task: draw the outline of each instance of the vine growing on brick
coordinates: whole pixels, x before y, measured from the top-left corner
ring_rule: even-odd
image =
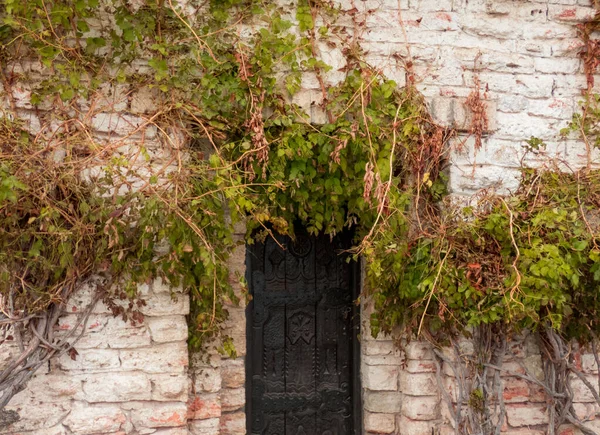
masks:
[[[293,17],[277,5],[255,1],[189,3],[184,10],[170,2],[146,2],[136,5],[118,1],[39,1],[31,3],[6,2],[2,14],[2,82],[8,104],[3,120],[1,214],[2,301],[6,344],[15,341],[24,347],[1,376],[2,406],[19,390],[35,368],[54,355],[67,352],[76,358],[72,337],[57,337],[53,329],[67,299],[80,285],[92,281],[98,284],[98,295],[116,314],[137,323],[143,320],[138,308],[145,303],[136,288],[151,279],[162,279],[191,293],[190,345],[196,348],[218,333],[226,313],[223,303],[236,299],[228,280],[227,258],[233,246],[233,226],[243,217],[247,218],[249,243],[274,231],[293,234],[298,219],[312,233],[333,233],[358,224],[364,255],[373,256],[383,228],[408,236],[410,215],[420,214],[419,208],[443,196],[442,155],[449,133],[433,123],[420,96],[413,87],[402,89],[361,60],[360,46],[334,21],[339,12],[332,4],[300,1]],[[107,91],[116,93],[150,92],[154,106],[146,116],[126,118],[121,138],[107,137],[120,128],[110,117],[120,103],[107,97]],[[314,74],[321,86],[326,124],[314,126],[300,107],[290,102],[306,74]],[[344,80],[327,88],[324,81],[328,66],[317,56],[319,43],[338,44],[348,53]],[[26,106],[50,122],[34,134],[19,115],[23,102],[14,99],[22,85],[31,90]],[[239,27],[257,26],[248,38],[240,38]],[[225,352],[235,352],[226,336],[221,345]],[[418,190],[421,203],[416,209],[410,200]]]
[[[359,40],[361,18],[353,11],[354,30],[336,24],[343,11],[327,0],[299,0],[292,11],[263,0],[189,1],[183,5],[167,0],[128,2],[120,0],[8,0],[0,7],[1,81],[6,103],[0,123],[0,304],[5,343],[15,340],[21,348],[12,364],[0,374],[1,407],[22,387],[34,369],[56,353],[74,352],[72,337],[56,337],[53,329],[67,299],[82,283],[95,282],[99,297],[119,316],[140,323],[138,285],[160,278],[189,292],[192,303],[190,345],[197,348],[219,333],[221,321],[228,316],[223,304],[237,299],[228,280],[227,259],[234,245],[234,225],[246,221],[249,244],[275,232],[293,234],[298,221],[312,233],[334,234],[346,227],[356,228],[356,255],[365,258],[368,293],[376,306],[370,323],[374,335],[402,328],[440,343],[485,324],[509,332],[526,328],[587,342],[598,332],[596,288],[600,279],[600,259],[595,222],[600,184],[599,173],[524,170],[521,188],[511,197],[485,196],[472,207],[457,207],[447,200],[444,167],[453,132],[435,124],[411,79],[403,89],[365,62]],[[313,77],[321,90],[315,109],[325,120],[316,125],[295,101],[305,77]],[[591,93],[584,113],[572,126],[594,147],[599,113]],[[329,82],[330,68],[318,54],[324,44],[342,51],[346,59],[342,80]],[[151,106],[123,116],[140,92],[150,96]],[[479,131],[486,121],[478,90],[469,103],[479,111]],[[23,111],[36,112],[44,122],[38,127],[27,125]],[[224,338],[222,349],[233,354],[231,342]],[[529,145],[534,153],[543,144],[533,139]],[[24,87],[30,92],[26,102],[21,101]],[[588,30],[588,49],[595,47]]]
[[[577,137],[584,143],[587,151],[587,167],[580,171],[572,171],[565,162],[557,161],[542,170],[524,169],[519,191],[508,197],[481,197],[475,207],[467,207],[456,224],[444,225],[447,236],[437,239],[447,241],[437,258],[458,259],[461,263],[446,263],[444,270],[451,273],[450,290],[443,289],[444,281],[437,283],[436,295],[438,314],[430,314],[443,332],[462,323],[477,348],[473,354],[464,354],[455,338],[446,334],[452,356],[435,350],[438,361],[438,380],[447,406],[455,422],[456,433],[473,433],[500,434],[506,416],[500,372],[520,379],[541,390],[546,397],[549,413],[548,434],[557,434],[563,424],[570,424],[584,434],[595,434],[574,406],[574,392],[570,384],[572,379],[578,379],[588,389],[596,404],[600,405],[600,389],[581,373],[580,346],[589,347],[599,368],[600,360],[597,349],[598,333],[598,308],[597,290],[600,279],[598,236],[598,170],[593,169],[592,150],[598,147],[599,99],[593,91],[600,47],[593,35],[599,28],[600,6],[594,2],[597,11],[593,19],[578,26],[583,48],[581,54],[588,87],[582,96],[581,109],[561,134]],[[503,361],[512,354],[507,348],[507,340],[519,332],[528,330],[536,334],[541,350],[543,378],[531,373],[522,364],[519,371],[503,367]],[[458,398],[456,406],[445,392],[439,376],[441,363],[448,365],[453,372],[457,383]],[[545,144],[537,138],[531,138],[527,145],[529,152],[542,155]],[[469,307],[468,302],[477,304],[477,308]],[[466,303],[468,309],[459,310]]]

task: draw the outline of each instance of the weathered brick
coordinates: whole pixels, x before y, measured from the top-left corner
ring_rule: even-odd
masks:
[[[141,117],[129,115],[121,113],[98,113],[91,118],[91,127],[95,130],[102,133],[113,134],[120,136],[128,136],[133,134],[146,137],[151,139],[157,135],[157,130],[156,126],[148,125],[147,121]]]
[[[244,360],[239,359],[237,360],[226,360],[221,367],[221,372],[222,384],[223,388],[238,388],[244,386],[245,382],[245,373]]]
[[[91,403],[98,402],[122,402],[136,400],[151,400],[151,387],[150,380],[147,374],[138,372],[121,372],[119,373],[111,373],[109,377],[104,374],[93,374],[82,376],[84,397],[86,401]]]
[[[570,383],[573,393],[573,402],[595,402],[594,396],[590,390],[580,378],[575,376],[571,374]],[[597,376],[591,375],[585,375],[586,380],[590,383],[593,388],[597,391],[598,385],[598,381]]]
[[[361,345],[363,354],[368,355],[395,355],[400,354],[395,344],[391,341],[380,341],[368,340]]]
[[[484,188],[493,189],[500,193],[514,192],[519,187],[521,176],[520,171],[516,168],[499,167],[499,166],[476,164],[478,165],[460,166],[462,167],[452,166],[450,169],[450,181],[453,192],[471,194]]]
[[[17,435],[69,435],[70,433],[66,428],[66,427],[61,424],[58,425],[51,428],[45,428],[41,430],[27,431],[20,431]]]
[[[581,60],[576,58],[535,58],[535,71],[542,73],[559,74],[573,74],[581,70]]]
[[[189,427],[190,435],[220,435],[220,418],[211,418],[204,420],[194,420],[189,423]]]
[[[504,53],[500,53],[490,50],[485,50],[477,60],[476,67],[483,70],[506,73],[530,73],[534,70],[535,60],[531,56],[515,53],[508,54]]]
[[[141,347],[150,345],[150,335],[147,328],[144,324],[133,325],[129,322],[125,322],[119,317],[114,317],[110,315],[96,314],[91,316],[86,327],[86,332],[81,339],[77,343],[76,348],[130,348]],[[77,315],[70,315],[60,320],[60,329],[68,331],[75,322]]]
[[[239,410],[243,408],[245,404],[245,398],[246,392],[245,388],[238,388],[236,389],[223,389],[219,394],[221,402],[221,405],[223,412],[229,412]]]
[[[36,108],[31,104],[31,97],[33,90],[31,84],[21,82],[23,83],[17,83],[10,87],[10,92],[11,96],[16,108],[23,109],[27,109],[31,110]],[[51,102],[47,100],[37,107],[42,110],[49,110],[51,107]]]
[[[187,368],[188,362],[188,355],[186,343],[170,343],[168,344],[156,344],[151,347],[120,351],[120,357],[123,370],[141,370],[150,373],[182,373]]]
[[[434,361],[426,360],[421,361],[419,360],[408,360],[406,366],[406,371],[409,373],[436,373],[436,365]]]
[[[165,403],[153,402],[145,402],[141,407],[131,410],[131,420],[134,426],[138,431],[147,428],[172,427],[185,426],[187,423],[187,404],[182,402]]]
[[[371,366],[381,366],[379,365],[388,366],[399,366],[404,365],[405,359],[398,351],[396,353],[388,355],[363,355],[362,359],[365,364]]]
[[[413,420],[404,416],[400,420],[399,425],[402,435],[428,435],[435,432],[437,426],[436,422]]]
[[[404,349],[406,354],[407,359],[420,360],[433,360],[433,353],[431,349],[431,345],[429,343],[422,341],[412,341],[406,345]]]
[[[495,39],[518,39],[522,34],[524,29],[517,29],[514,25],[514,20],[509,18],[497,17],[492,18],[480,17],[478,19],[468,20],[464,20],[461,27],[465,32],[481,36],[487,36],[492,37]]]
[[[229,316],[224,325],[224,333],[229,336],[232,340],[238,356],[242,356],[246,355],[246,318],[245,309],[240,307],[240,308],[228,308]]]
[[[432,420],[438,417],[440,409],[440,402],[437,396],[423,397],[416,397],[406,396],[403,401],[402,406],[402,415],[414,420]]]
[[[552,138],[555,133],[548,126],[555,126],[555,132],[558,126],[556,121],[538,116],[533,116],[525,114],[501,113],[497,113],[498,129],[497,133],[499,138],[529,138],[533,136],[543,139]],[[545,127],[548,131],[543,131]]]
[[[419,11],[423,12],[430,11],[453,11],[454,2],[451,0],[434,1],[426,0],[409,0],[410,8]]]
[[[438,387],[436,378],[433,373],[412,373],[402,372],[400,376],[400,391],[404,394],[414,396],[432,396],[438,394]]]
[[[475,144],[475,138],[471,136],[463,140],[457,148],[451,155],[452,162],[458,167],[463,167],[470,165],[473,169],[477,164],[490,165],[496,165],[498,161],[502,161],[506,166],[513,167],[517,167],[520,165],[523,153],[521,144],[512,140],[498,139],[494,137],[484,137],[482,141],[482,145],[480,149],[476,149]]]
[[[491,91],[504,93],[512,95],[522,95],[529,98],[551,98],[554,86],[554,77],[540,74],[531,75],[523,74],[512,74],[496,72],[482,72],[479,76],[481,83]],[[474,74],[465,71],[465,79],[472,88]],[[498,120],[498,125],[501,126],[502,122]]]
[[[454,429],[453,427],[446,425],[444,425],[439,427],[439,434],[437,435],[455,435],[456,433],[455,427]]]
[[[127,420],[127,416],[119,406],[103,404],[90,405],[86,403],[76,402],[68,416],[61,422],[74,434],[80,434],[85,435],[95,433],[108,433],[115,432],[125,427]]]
[[[561,22],[573,22],[571,23],[583,22],[592,19],[594,15],[594,10],[591,8],[587,8],[579,7],[568,5],[569,6],[559,5],[549,5],[548,12],[550,20],[555,20]]]
[[[392,391],[396,391],[398,388],[399,366],[380,365],[376,366],[362,365],[362,374],[363,386],[371,390],[378,391],[385,390]]]
[[[151,433],[154,435],[190,435],[190,432],[187,427],[182,427],[178,428],[158,429],[154,432]]]
[[[97,288],[92,283],[86,283],[79,288],[70,298],[66,306],[66,311],[72,313],[79,313],[85,310],[92,302]],[[111,314],[110,310],[101,302],[99,302],[94,306],[93,313],[100,314]]]
[[[57,364],[60,369],[68,371],[83,371],[91,373],[100,372],[115,371],[121,367],[121,363],[118,350],[104,349],[81,349],[77,354],[72,357],[68,354],[64,354],[58,359]]]
[[[188,405],[187,418],[191,420],[202,420],[220,417],[222,411],[220,398],[218,394],[198,394],[189,400]]]
[[[139,310],[146,316],[160,316],[183,315],[189,314],[189,295],[177,293],[155,293],[146,299],[146,305]]]
[[[186,341],[188,334],[188,327],[184,317],[180,315],[178,316],[146,317],[146,323],[150,331],[151,338],[154,343],[165,343],[169,342]]]
[[[395,414],[390,414],[374,413],[366,412],[364,415],[364,424],[365,430],[373,433],[384,434],[389,434],[394,432],[396,428],[395,422],[396,418]]]
[[[229,258],[228,263],[230,275],[236,280],[240,279],[237,277],[243,277],[246,271],[246,246],[243,242],[234,248]]]
[[[363,397],[364,403],[364,409],[372,412],[387,413],[396,413],[400,412],[402,404],[402,394],[398,392],[374,392],[366,390]]]
[[[158,95],[157,94],[157,90],[150,89],[146,87],[144,87],[133,93],[131,97],[131,113],[136,114],[148,114],[157,111],[157,106],[156,104]]]
[[[173,287],[166,281],[161,278],[156,278],[151,284],[151,292],[156,294],[160,294],[167,293],[165,294],[179,293],[183,293],[183,289],[180,287]]]
[[[444,379],[443,377],[443,382],[445,390],[448,394],[453,403],[457,403],[459,398],[460,392],[458,384],[455,378],[449,377],[445,377]]]
[[[508,423],[513,427],[518,427],[548,424],[548,419],[547,409],[546,405],[532,405],[512,404],[506,406],[506,411]]]
[[[36,115],[34,111],[24,110],[17,110],[16,113],[18,119],[23,122],[23,126],[26,130],[32,134],[36,135],[41,132],[43,127],[40,118]],[[2,105],[1,94],[0,95],[0,106]],[[60,152],[57,149],[56,152]],[[56,161],[60,159],[55,159]]]
[[[91,314],[88,319],[86,324],[83,323],[77,314],[68,314],[61,317],[56,327],[59,332],[67,332],[72,331],[75,329],[79,332],[83,331],[84,327],[86,335],[102,331],[112,317],[104,314]]]
[[[596,418],[595,420],[584,422],[584,426],[593,433],[596,434],[600,433],[600,420]],[[562,435],[584,435],[584,433],[578,429],[574,428],[571,426],[561,426],[559,434]]]
[[[35,400],[39,403],[48,402],[58,402],[74,398],[81,399],[83,394],[82,381],[80,378],[69,373],[62,374],[55,372],[46,374],[38,373],[28,382],[27,389],[21,392],[11,400],[10,405],[16,405],[23,404],[30,400]]]
[[[222,386],[222,380],[221,371],[219,368],[209,367],[203,367],[195,371],[194,380],[194,387],[196,391],[201,392],[216,392],[220,390]]]
[[[221,435],[246,435],[246,415],[242,412],[237,413],[225,414],[221,416],[220,425]]]
[[[103,83],[92,96],[92,101],[93,109],[97,111],[114,112],[122,112],[126,110],[128,102],[128,85],[124,84],[119,84]],[[81,105],[83,110],[89,110],[90,105],[88,105],[86,100],[83,100]]]
[[[501,432],[505,435],[546,435],[546,432],[537,430],[527,429],[524,429],[520,430],[510,430],[503,432],[505,431]],[[560,435],[568,435],[566,434],[562,434],[564,433],[560,432]]]
[[[515,378],[503,378],[504,387],[503,396],[505,402],[509,403],[528,402],[530,397],[530,390],[528,382],[521,379]]]
[[[524,359],[523,364],[524,369],[528,374],[534,376],[537,380],[543,381],[545,377],[543,368],[543,364],[541,356],[539,355],[534,355],[528,356]]]
[[[586,373],[593,374],[597,374],[598,372],[598,368],[597,364],[596,359],[593,354],[588,353],[584,353],[581,357],[581,366],[582,370]]]
[[[595,420],[597,415],[600,411],[600,406],[596,403],[574,403],[573,408],[577,417],[583,421]]]
[[[15,404],[9,403],[6,409],[17,412],[20,418],[18,421],[3,429],[11,434],[17,434],[23,431],[39,430],[43,432],[45,429],[53,427],[59,424],[71,411],[72,407],[71,402],[67,400],[44,403],[40,407],[40,400],[25,394],[25,396]]]
[[[572,117],[575,107],[575,102],[573,98],[551,98],[544,100],[531,100],[528,105],[526,112],[531,115],[560,119],[569,119]]]
[[[186,401],[190,382],[188,378],[185,374],[151,374],[149,377],[152,387],[152,400],[161,401]]]

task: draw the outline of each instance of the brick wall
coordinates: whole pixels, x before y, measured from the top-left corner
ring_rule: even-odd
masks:
[[[385,434],[424,435],[431,434],[448,435],[455,434],[455,421],[451,414],[457,407],[459,392],[458,374],[452,367],[460,369],[456,361],[456,355],[449,349],[442,349],[449,362],[441,362],[435,357],[430,345],[422,341],[413,341],[404,345],[401,352],[392,339],[384,337],[376,340],[370,338],[364,342],[363,351],[364,424],[366,434]],[[513,339],[502,362],[501,390],[505,408],[505,418],[501,433],[513,435],[546,435],[549,418],[547,398],[541,386],[523,377],[528,376],[543,382],[544,376],[539,346],[534,335],[526,335]],[[571,379],[571,385],[574,395],[574,408],[580,418],[587,420],[586,427],[595,433],[600,433],[599,408],[589,389],[578,379]],[[593,385],[597,385],[598,373],[595,359],[592,354],[577,351],[575,358],[579,368]],[[470,340],[463,340],[459,346],[461,356],[472,356],[476,350]],[[583,434],[579,430],[566,424],[556,432],[565,435]],[[443,396],[444,392],[451,401],[452,411]],[[469,397],[463,397],[463,403],[469,402]]]
[[[0,433],[48,435],[79,434],[145,434],[178,435],[187,434],[187,403],[189,387],[188,370],[187,325],[185,316],[189,311],[189,298],[181,293],[172,294],[169,288],[159,281],[139,288],[147,303],[141,310],[145,316],[144,323],[136,326],[114,317],[102,302],[96,306],[86,325],[84,335],[76,345],[77,355],[65,354],[37,373],[28,384],[28,388],[14,397],[8,408],[18,411],[22,419]],[[68,305],[68,313],[60,318],[59,331],[69,331],[77,325],[77,313],[88,305],[92,298],[90,289],[84,288],[75,295]]]
[[[190,411],[188,415],[190,435],[240,435],[246,433],[246,416],[244,411],[246,399],[244,359],[246,355],[246,323],[245,306],[228,306],[229,318],[226,323],[224,332],[233,339],[237,354],[235,359],[228,358],[214,351],[210,352],[209,358],[204,355],[193,355],[191,362],[190,375],[192,382],[189,399]],[[245,246],[241,243],[234,251],[230,259],[230,281],[237,295],[241,297],[239,277],[245,275]],[[244,233],[240,230],[236,236],[239,241],[243,240]]]
[[[451,155],[450,182],[453,195],[466,198],[481,189],[514,190],[518,185],[520,165],[538,166],[546,163],[547,157],[559,159],[563,165],[576,169],[586,165],[585,150],[580,142],[562,138],[559,133],[578,109],[586,83],[578,53],[581,43],[577,36],[576,24],[594,15],[589,1],[572,0],[526,1],[479,0],[408,1],[358,2],[366,8],[377,8],[367,20],[363,36],[370,60],[400,83],[404,83],[406,75],[403,63],[396,60],[394,54],[411,55],[418,87],[427,98],[432,114],[440,123],[458,128],[461,147],[455,147]],[[436,363],[430,346],[422,342],[412,342],[399,351],[390,338],[371,339],[365,327],[362,352],[362,371],[365,433],[401,435],[454,434],[453,418],[442,396],[442,388],[448,393],[453,403],[457,402],[457,385],[454,372],[444,363],[440,368],[442,377],[436,378]],[[538,386],[511,374],[532,373],[543,377],[538,344],[530,337],[515,341],[503,364],[508,371],[502,380],[506,414],[502,433],[517,435],[546,433],[548,418],[546,399]],[[475,139],[466,135],[470,122],[463,102],[474,89],[476,78],[480,82],[489,123],[479,151],[474,150]],[[594,433],[600,433],[600,425],[596,419],[598,410],[590,393],[580,380],[572,380],[578,416],[592,419],[587,425]],[[547,154],[542,157],[525,156],[523,144],[531,135],[542,139],[547,143]],[[583,371],[590,377],[597,376],[593,355],[583,354],[581,358]],[[563,427],[560,432],[565,435],[582,433],[572,427]],[[464,352],[473,352],[472,343],[464,342]],[[600,162],[596,151],[593,156],[593,166],[597,167]]]
[[[549,157],[557,157],[574,169],[586,164],[583,144],[558,136],[577,109],[586,83],[578,53],[577,23],[594,15],[589,0],[339,0],[346,10],[356,7],[365,21],[359,33],[369,61],[402,85],[408,77],[404,62],[410,59],[415,79],[437,120],[463,131],[457,140],[463,142],[462,151],[451,153],[450,182],[454,195],[467,197],[482,188],[496,188],[504,192],[517,188],[519,164],[542,165],[545,159],[524,155],[523,142],[533,136],[546,140]],[[186,296],[176,292],[174,300],[165,285],[157,283],[140,288],[147,301],[144,324],[135,327],[114,318],[99,304],[87,325],[75,359],[64,356],[36,375],[27,389],[15,397],[10,407],[21,411],[22,419],[1,434],[170,434],[221,435],[245,433],[245,308],[231,307],[226,332],[233,337],[239,355],[230,360],[212,351],[207,355],[187,355],[185,317],[190,307]],[[371,339],[366,324],[362,333],[361,366],[365,433],[370,434],[431,434],[433,429],[442,434],[455,433],[440,386],[456,401],[454,373],[446,366],[441,367],[441,381],[436,376],[436,364],[428,344],[412,341],[401,352],[390,338]],[[144,90],[131,94],[126,87],[109,85],[92,105],[95,111],[85,120],[104,144],[120,140],[124,151],[134,150],[142,137],[155,165],[169,160],[154,128],[146,125],[146,116],[154,110],[151,91]],[[503,434],[543,434],[548,417],[545,400],[538,390],[515,375],[503,379],[507,414]],[[48,106],[35,111],[29,103],[29,87],[23,82],[12,89],[19,116],[27,122],[32,132],[51,137],[63,127]],[[478,77],[490,121],[480,150],[474,150],[474,139],[466,134],[470,117],[463,104],[473,90]],[[516,341],[504,365],[516,372],[541,373],[539,350],[534,340],[525,337]],[[318,123],[324,116],[313,103],[319,99],[321,89],[314,77],[307,76],[296,99]],[[328,83],[339,82],[344,61],[340,47],[321,46],[323,57],[334,67],[326,78]],[[578,414],[594,416],[599,411],[580,380],[573,380]],[[60,323],[61,330],[72,328],[76,313],[90,300],[89,290],[81,289]],[[244,248],[240,245],[231,259],[231,282],[237,286],[237,274],[244,274]],[[43,74],[40,64],[12,65],[11,69],[35,78]],[[582,370],[591,377],[596,369],[593,356],[584,354],[580,357]],[[346,16],[340,21],[352,32],[355,24]],[[594,419],[588,425],[600,434],[600,423]],[[572,428],[565,427],[562,434],[578,433]],[[463,351],[473,351],[467,341]]]

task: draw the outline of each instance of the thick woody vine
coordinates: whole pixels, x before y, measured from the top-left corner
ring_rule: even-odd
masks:
[[[571,337],[591,343],[599,330],[596,291],[600,277],[600,251],[596,243],[600,180],[597,171],[568,172],[524,170],[521,189],[510,197],[485,196],[474,207],[456,208],[446,199],[444,164],[454,134],[434,123],[415,87],[410,58],[406,60],[408,84],[404,89],[364,62],[359,39],[363,19],[354,7],[349,13],[324,0],[299,0],[293,13],[266,0],[188,1],[184,7],[169,0],[134,2],[116,0],[5,1],[0,8],[0,52],[3,107],[0,118],[0,282],[3,346],[13,346],[16,357],[0,374],[1,408],[24,386],[37,367],[58,354],[68,352],[76,359],[75,335],[58,334],[55,326],[68,298],[84,284],[96,289],[96,297],[80,317],[83,323],[96,299],[104,301],[119,317],[141,323],[139,287],[158,278],[191,294],[190,346],[200,347],[219,334],[227,303],[237,299],[228,281],[227,258],[234,246],[234,225],[246,221],[248,243],[277,232],[292,234],[298,222],[312,233],[334,234],[346,227],[356,228],[356,254],[366,259],[368,290],[375,307],[371,322],[373,334],[406,329],[442,345],[474,329],[483,351],[476,380],[463,395],[471,410],[466,420],[454,409],[458,430],[496,431],[493,419],[503,415],[502,399],[492,400],[497,390],[506,335],[526,329],[543,334],[557,352],[548,355],[570,370],[575,368],[567,358]],[[313,75],[319,85],[324,124],[315,124],[294,101],[304,78]],[[582,117],[574,119],[572,130],[590,147],[597,146],[598,108],[590,87]],[[549,391],[558,424],[567,420],[582,426],[561,386]],[[325,47],[345,53],[344,79],[331,83],[329,67],[318,54]],[[597,56],[592,27],[581,27],[587,68],[595,69]],[[480,135],[485,123],[485,108],[476,89],[467,103],[474,108],[474,134]],[[141,94],[150,95],[151,105],[117,123],[117,113],[130,111]],[[336,25],[337,17],[350,13],[355,28]],[[225,336],[220,346],[228,353],[236,352]],[[539,153],[540,142],[532,139],[528,147]],[[23,102],[23,90],[30,91],[29,101]],[[27,122],[34,115],[40,126]]]

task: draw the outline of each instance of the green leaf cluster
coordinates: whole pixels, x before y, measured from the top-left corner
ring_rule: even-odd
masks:
[[[482,324],[498,323],[508,328],[554,327],[575,338],[598,331],[598,281],[600,277],[600,249],[596,246],[599,173],[564,174],[557,171],[524,171],[521,189],[513,197],[486,197],[479,205],[458,210],[443,202],[447,194],[444,155],[451,132],[433,123],[422,98],[411,85],[403,89],[363,61],[359,45],[345,46],[335,22],[340,13],[319,2],[299,0],[293,13],[269,1],[235,0],[192,1],[186,11],[168,0],[148,0],[135,7],[123,0],[6,0],[0,14],[0,61],[7,65],[23,59],[37,59],[53,76],[36,82],[31,104],[60,103],[67,115],[83,111],[81,101],[92,98],[102,85],[123,87],[130,96],[143,89],[152,93],[157,110],[148,117],[166,139],[174,124],[182,129],[189,144],[177,172],[150,176],[139,190],[122,189],[133,169],[121,155],[93,161],[101,146],[81,133],[64,135],[65,160],[56,160],[42,139],[33,137],[9,117],[1,119],[0,210],[0,292],[6,295],[18,288],[18,307],[33,313],[61,300],[66,291],[100,270],[111,275],[118,284],[105,300],[130,298],[129,313],[139,309],[137,287],[156,278],[189,292],[192,303],[190,344],[197,347],[220,330],[228,302],[235,301],[226,262],[236,243],[233,225],[246,219],[248,243],[276,232],[292,234],[298,222],[312,233],[334,234],[352,226],[356,235],[355,256],[365,258],[367,291],[376,305],[371,321],[373,333],[394,331],[398,326],[432,334],[453,332]],[[343,79],[333,84],[326,82],[328,67],[314,47],[330,44],[347,54]],[[569,128],[596,144],[599,113],[595,96],[584,115],[575,117]],[[304,109],[292,102],[300,100],[305,77],[316,78],[320,103]],[[327,121],[314,125],[305,109]],[[543,143],[532,138],[528,146],[537,152]],[[100,168],[101,175],[89,181],[88,172]],[[223,350],[234,353],[231,341],[225,341]],[[143,142],[139,152],[150,160]],[[115,303],[115,314],[127,316]],[[241,36],[240,23],[249,34]]]
[[[387,246],[395,256],[401,252],[407,261],[390,260],[388,256],[370,272],[379,286],[375,296],[377,311],[377,326],[388,332],[400,324],[419,330],[422,322],[429,333],[465,331],[472,326],[499,323],[506,330],[514,331],[550,327],[560,331],[567,337],[587,341],[600,331],[598,320],[600,273],[600,252],[597,244],[600,174],[597,170],[586,173],[562,173],[557,171],[523,170],[521,189],[509,198],[488,197],[475,208],[469,207],[455,213],[455,218],[441,222],[442,233],[416,239],[411,247],[400,249],[394,245]],[[397,272],[392,274],[380,274],[381,270],[389,270],[395,263]]]

